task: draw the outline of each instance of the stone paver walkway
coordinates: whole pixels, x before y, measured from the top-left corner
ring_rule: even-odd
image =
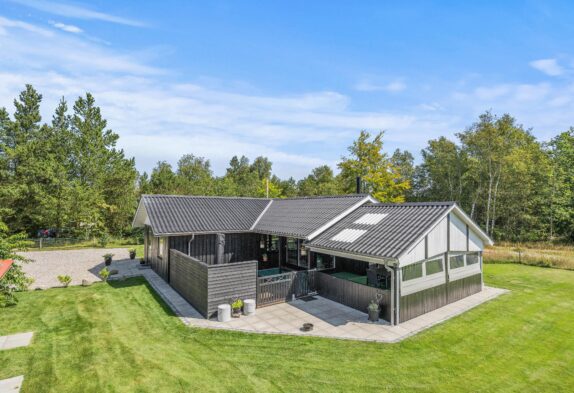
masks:
[[[34,333],[32,332],[28,332],[26,333],[22,333],[4,336],[0,336],[0,350],[6,350],[20,347],[24,347],[29,345],[33,337]]]
[[[9,378],[4,380],[0,380],[0,393],[17,393],[19,392],[23,382],[24,376],[16,376],[18,377]]]
[[[234,319],[225,323],[205,319],[167,283],[151,269],[141,269],[138,261],[129,260],[127,249],[104,250],[100,249],[33,252],[25,255],[38,261],[27,265],[25,269],[36,279],[36,283],[43,288],[60,285],[56,278],[57,274],[68,274],[72,276],[74,284],[80,284],[83,277],[87,277],[93,281],[99,281],[97,273],[103,266],[101,255],[110,252],[116,254],[111,269],[118,269],[119,275],[109,277],[115,279],[137,276],[143,276],[183,322],[187,325],[204,328],[221,329],[257,333],[299,335],[382,342],[397,342],[458,315],[468,310],[508,292],[504,289],[484,287],[483,291],[403,323],[398,326],[391,326],[385,322],[371,323],[367,321],[367,314],[318,296],[312,301],[299,300],[258,309],[255,315]],[[315,326],[312,332],[304,332],[300,330],[303,323],[311,323]]]

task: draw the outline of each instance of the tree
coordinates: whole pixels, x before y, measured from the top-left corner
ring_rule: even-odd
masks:
[[[551,159],[550,194],[549,202],[550,214],[550,237],[553,238],[556,234],[564,236],[574,242],[574,128],[570,128],[569,130],[561,133],[550,141],[549,148],[549,152]]]
[[[272,168],[272,164],[267,157],[258,156],[251,165],[251,171],[256,173],[259,180],[270,179],[271,175]]]
[[[197,157],[192,154],[183,155],[178,162],[177,176],[178,178],[178,193],[186,195],[213,195],[213,176],[209,160],[202,157]]]
[[[335,177],[332,169],[327,164],[313,169],[311,174],[299,182],[298,189],[299,187],[299,194],[303,196],[336,195],[340,193],[340,187],[336,177]]]
[[[382,143],[383,132],[378,133],[371,141],[371,134],[363,130],[356,141],[348,148],[350,155],[349,157],[343,157],[338,166],[341,170],[342,187],[344,192],[351,193],[355,192],[356,177],[361,177],[364,183],[364,192],[370,193],[381,202],[404,202],[405,198],[405,192],[410,189],[410,185],[409,181],[402,180],[400,174],[383,151],[383,141]]]
[[[173,171],[171,165],[165,161],[160,161],[152,171],[149,182],[150,194],[175,194],[177,190],[178,185],[177,176]]]
[[[18,303],[14,292],[25,291],[34,280],[26,276],[22,269],[22,263],[26,263],[30,261],[16,253],[15,250],[27,247],[26,236],[24,233],[13,235],[8,234],[8,228],[4,223],[0,221],[0,260],[10,259],[14,260],[12,266],[6,273],[0,281],[0,306],[2,307]]]
[[[401,151],[400,149],[396,149],[390,159],[391,164],[396,168],[398,173],[400,177],[400,182],[409,182],[411,188],[405,192],[405,196],[407,200],[411,199],[413,194],[413,185],[415,172],[414,159],[413,155],[407,150]]]

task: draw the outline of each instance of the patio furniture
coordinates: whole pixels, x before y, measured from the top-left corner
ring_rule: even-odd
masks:
[[[222,304],[218,306],[218,312],[217,314],[219,323],[220,322],[227,322],[231,320],[231,306],[228,304]]]
[[[245,299],[244,302],[243,312],[245,316],[253,315],[255,314],[256,304],[255,300],[253,299]]]
[[[379,277],[376,270],[372,269],[368,269],[367,272],[367,285],[375,287],[379,287]]]

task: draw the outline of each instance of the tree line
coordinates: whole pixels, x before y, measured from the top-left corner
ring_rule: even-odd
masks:
[[[519,241],[559,239],[574,240],[574,129],[570,129],[545,142],[539,141],[510,115],[497,116],[489,112],[482,114],[477,121],[451,139],[444,137],[428,141],[417,164],[409,151],[396,150],[391,155],[385,151],[383,143],[384,133],[361,131],[334,169],[327,165],[316,167],[303,179],[281,179],[273,173],[272,161],[261,155],[252,161],[247,156],[232,157],[224,174],[218,177],[214,174],[209,159],[189,154],[182,156],[174,167],[166,161],[158,162],[150,173],[137,173],[134,160],[116,147],[118,135],[109,129],[91,93],[78,98],[70,112],[63,97],[49,123],[42,123],[40,115],[41,95],[28,85],[14,102],[15,111],[11,117],[6,109],[0,109],[0,220],[6,223],[12,232],[26,232],[32,236],[39,228],[56,228],[74,236],[89,237],[105,233],[121,236],[131,232],[130,225],[140,194],[171,194],[268,197],[277,198],[355,193],[357,176],[362,178],[362,190],[383,202],[455,201],[495,239]]]

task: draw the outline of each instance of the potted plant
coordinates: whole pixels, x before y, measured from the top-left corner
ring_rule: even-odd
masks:
[[[110,272],[107,267],[105,267],[99,271],[99,275],[105,283],[107,281],[110,274]]]
[[[135,259],[136,255],[136,249],[134,248],[130,249],[129,250],[129,255],[131,260]]]
[[[143,258],[140,258],[140,265],[145,265],[145,258],[141,257]]]
[[[263,262],[267,262],[268,260],[268,255],[265,253],[263,253],[262,256],[262,260]]]
[[[63,287],[68,287],[72,279],[69,275],[58,275],[57,277],[58,281],[62,284]]]
[[[368,317],[369,321],[376,322],[379,320],[380,308],[379,304],[376,301],[372,300],[368,306]]]
[[[104,261],[106,266],[110,266],[112,262],[113,254],[105,254],[104,256],[103,254]]]
[[[232,317],[239,318],[241,314],[243,305],[243,301],[242,300],[238,298],[239,299],[234,300],[231,305],[232,311]]]

